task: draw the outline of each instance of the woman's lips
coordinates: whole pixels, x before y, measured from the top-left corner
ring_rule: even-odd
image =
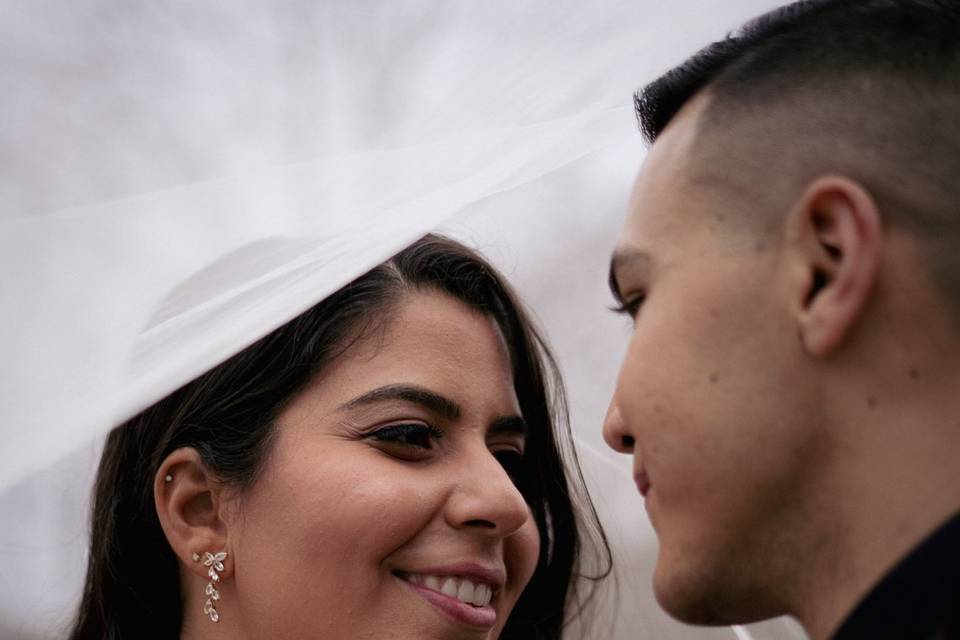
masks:
[[[446,595],[442,593],[405,579],[402,575],[397,575],[400,580],[415,593],[448,617],[462,624],[486,630],[492,629],[496,625],[497,613],[491,603],[480,607],[463,602],[455,597]]]

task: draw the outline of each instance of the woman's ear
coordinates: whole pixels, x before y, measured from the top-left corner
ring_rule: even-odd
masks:
[[[185,566],[194,573],[206,579],[208,568],[196,558],[202,558],[205,552],[215,553],[226,549],[228,537],[227,527],[223,517],[225,489],[207,468],[197,451],[192,448],[180,448],[169,454],[160,466],[154,479],[154,496],[159,521],[170,546]]]
[[[883,232],[879,209],[870,194],[858,183],[846,177],[828,176],[813,181],[788,215],[786,230],[788,258],[792,263],[790,273],[795,274],[791,294],[801,341],[806,351],[817,358],[827,356],[839,347],[862,314],[880,270],[882,258]]]

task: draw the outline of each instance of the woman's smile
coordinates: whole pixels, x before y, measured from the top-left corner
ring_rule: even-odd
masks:
[[[441,567],[421,572],[396,572],[397,577],[402,581],[416,594],[445,615],[460,623],[488,630],[494,627],[497,621],[497,611],[492,602],[497,592],[503,586],[502,570],[492,570],[468,563],[463,563],[457,566]]]

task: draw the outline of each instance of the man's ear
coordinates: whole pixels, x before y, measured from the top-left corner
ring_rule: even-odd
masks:
[[[789,272],[795,275],[791,294],[802,344],[809,354],[819,357],[828,356],[840,346],[864,310],[879,272],[882,258],[883,232],[880,212],[873,198],[859,183],[845,177],[830,176],[819,178],[811,183],[788,215],[786,222],[787,255],[792,264]]]
[[[154,496],[159,521],[170,546],[185,566],[194,573],[206,579],[208,567],[195,560],[195,556],[203,557],[205,552],[215,553],[227,548],[227,527],[223,518],[225,488],[209,471],[196,450],[192,448],[180,448],[169,454],[160,466],[154,479]],[[226,571],[231,569],[227,564]]]

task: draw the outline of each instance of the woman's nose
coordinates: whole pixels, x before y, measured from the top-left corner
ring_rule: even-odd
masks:
[[[613,449],[618,452],[626,454],[633,454],[635,442],[633,437],[627,430],[626,424],[622,417],[616,397],[611,400],[603,425],[603,436],[606,443]]]
[[[452,527],[460,529],[470,529],[491,537],[505,538],[518,530],[532,517],[529,508],[524,498],[506,471],[488,449],[484,446],[483,451],[471,454],[469,461],[460,466],[457,472],[457,484],[448,501],[445,518]]]

